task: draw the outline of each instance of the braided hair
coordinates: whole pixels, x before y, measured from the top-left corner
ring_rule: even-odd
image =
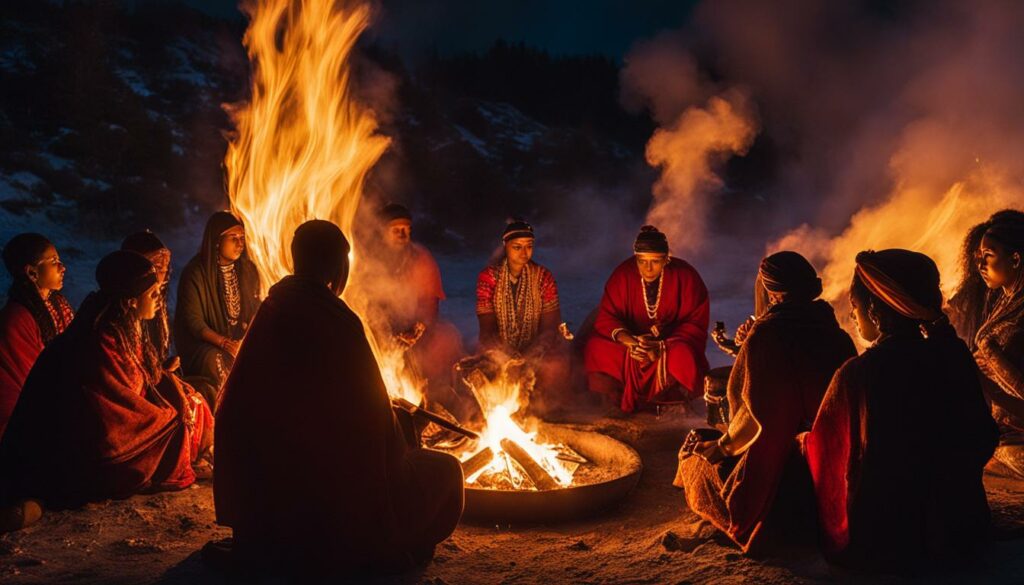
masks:
[[[35,265],[41,260],[43,255],[53,244],[43,235],[36,233],[23,233],[15,236],[5,245],[2,255],[5,267],[12,277],[12,282],[8,294],[9,300],[24,306],[31,314],[39,329],[44,346],[58,335],[58,329],[46,301],[42,298],[36,285],[26,274],[24,266]],[[56,305],[62,301],[62,294],[52,290],[50,303]]]

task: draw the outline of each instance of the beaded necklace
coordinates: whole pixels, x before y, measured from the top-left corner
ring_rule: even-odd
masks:
[[[648,302],[646,286],[642,278],[641,279],[641,291],[647,315],[652,321],[656,321],[662,293],[662,286],[664,281],[663,274],[658,276],[658,286],[656,298],[653,306]]]
[[[220,266],[220,268],[224,290],[224,295],[225,305],[229,324],[232,328],[237,324],[241,311],[241,294],[235,264],[231,264]]]

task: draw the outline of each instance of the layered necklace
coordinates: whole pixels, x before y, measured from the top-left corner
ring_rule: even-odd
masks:
[[[219,266],[221,273],[224,290],[224,297],[229,325],[233,327],[237,324],[241,311],[241,294],[235,263]]]
[[[657,321],[657,315],[662,294],[662,288],[664,280],[664,271],[658,278],[658,285],[656,297],[653,305],[648,301],[647,286],[642,277],[641,280],[641,292],[648,318],[653,321]]]

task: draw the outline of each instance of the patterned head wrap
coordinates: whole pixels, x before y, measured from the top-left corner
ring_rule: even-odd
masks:
[[[669,248],[666,236],[655,227],[650,225],[643,226],[634,243],[634,253],[654,253],[669,254]]]
[[[813,300],[822,293],[822,283],[812,265],[800,254],[790,251],[782,251],[764,258],[760,264],[759,276],[765,289],[771,292],[786,294],[797,299]]]
[[[855,272],[868,290],[902,316],[915,320],[929,322],[938,320],[945,316],[942,311],[942,295],[939,286],[939,273],[934,261],[924,254],[901,249],[889,249],[877,252],[865,251],[857,255]]]

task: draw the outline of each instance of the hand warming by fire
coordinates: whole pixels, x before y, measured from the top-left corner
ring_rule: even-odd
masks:
[[[739,201],[728,162],[750,154],[755,167],[789,155],[761,133],[779,133],[779,107],[758,83],[733,82],[724,71],[703,71],[693,49],[670,34],[636,45],[620,67],[621,100],[644,111],[646,146],[636,152],[652,168],[646,209],[606,199],[558,201],[572,221],[553,221],[531,190],[505,206],[537,215],[493,214],[479,193],[470,205],[476,241],[455,232],[399,171],[402,157],[435,156],[457,142],[493,163],[480,127],[512,119],[513,105],[491,103],[450,115],[431,101],[431,115],[404,121],[414,127],[454,127],[442,140],[404,138],[378,86],[389,75],[373,68],[363,33],[395,7],[358,0],[252,0],[244,3],[250,93],[225,109],[231,122],[223,165],[228,208],[208,215],[194,256],[174,275],[171,249],[150,230],[135,232],[95,265],[95,288],[75,310],[64,295],[65,263],[81,262],[83,251],[34,232],[10,234],[2,253],[11,283],[0,324],[0,533],[47,523],[43,512],[202,486],[223,531],[202,548],[202,561],[217,571],[345,578],[425,568],[437,546],[474,523],[508,528],[597,517],[628,532],[631,516],[676,508],[629,501],[632,490],[676,490],[670,499],[747,560],[801,548],[856,571],[913,571],[940,562],[968,562],[984,552],[992,521],[986,482],[996,478],[1024,491],[1024,217],[1020,168],[980,158],[960,172],[929,175],[911,154],[941,132],[926,124],[908,125],[890,162],[894,184],[833,232],[768,215],[769,200]],[[526,158],[572,157],[568,150],[530,151],[537,136],[564,132],[554,123],[537,124],[507,165],[518,176]],[[692,536],[664,535],[663,548],[701,556],[700,526]],[[473,273],[447,269],[471,255]],[[495,250],[483,263],[473,240]],[[466,171],[466,190],[484,176]],[[568,550],[593,553],[582,538]],[[711,338],[722,354],[706,352],[713,311]]]

